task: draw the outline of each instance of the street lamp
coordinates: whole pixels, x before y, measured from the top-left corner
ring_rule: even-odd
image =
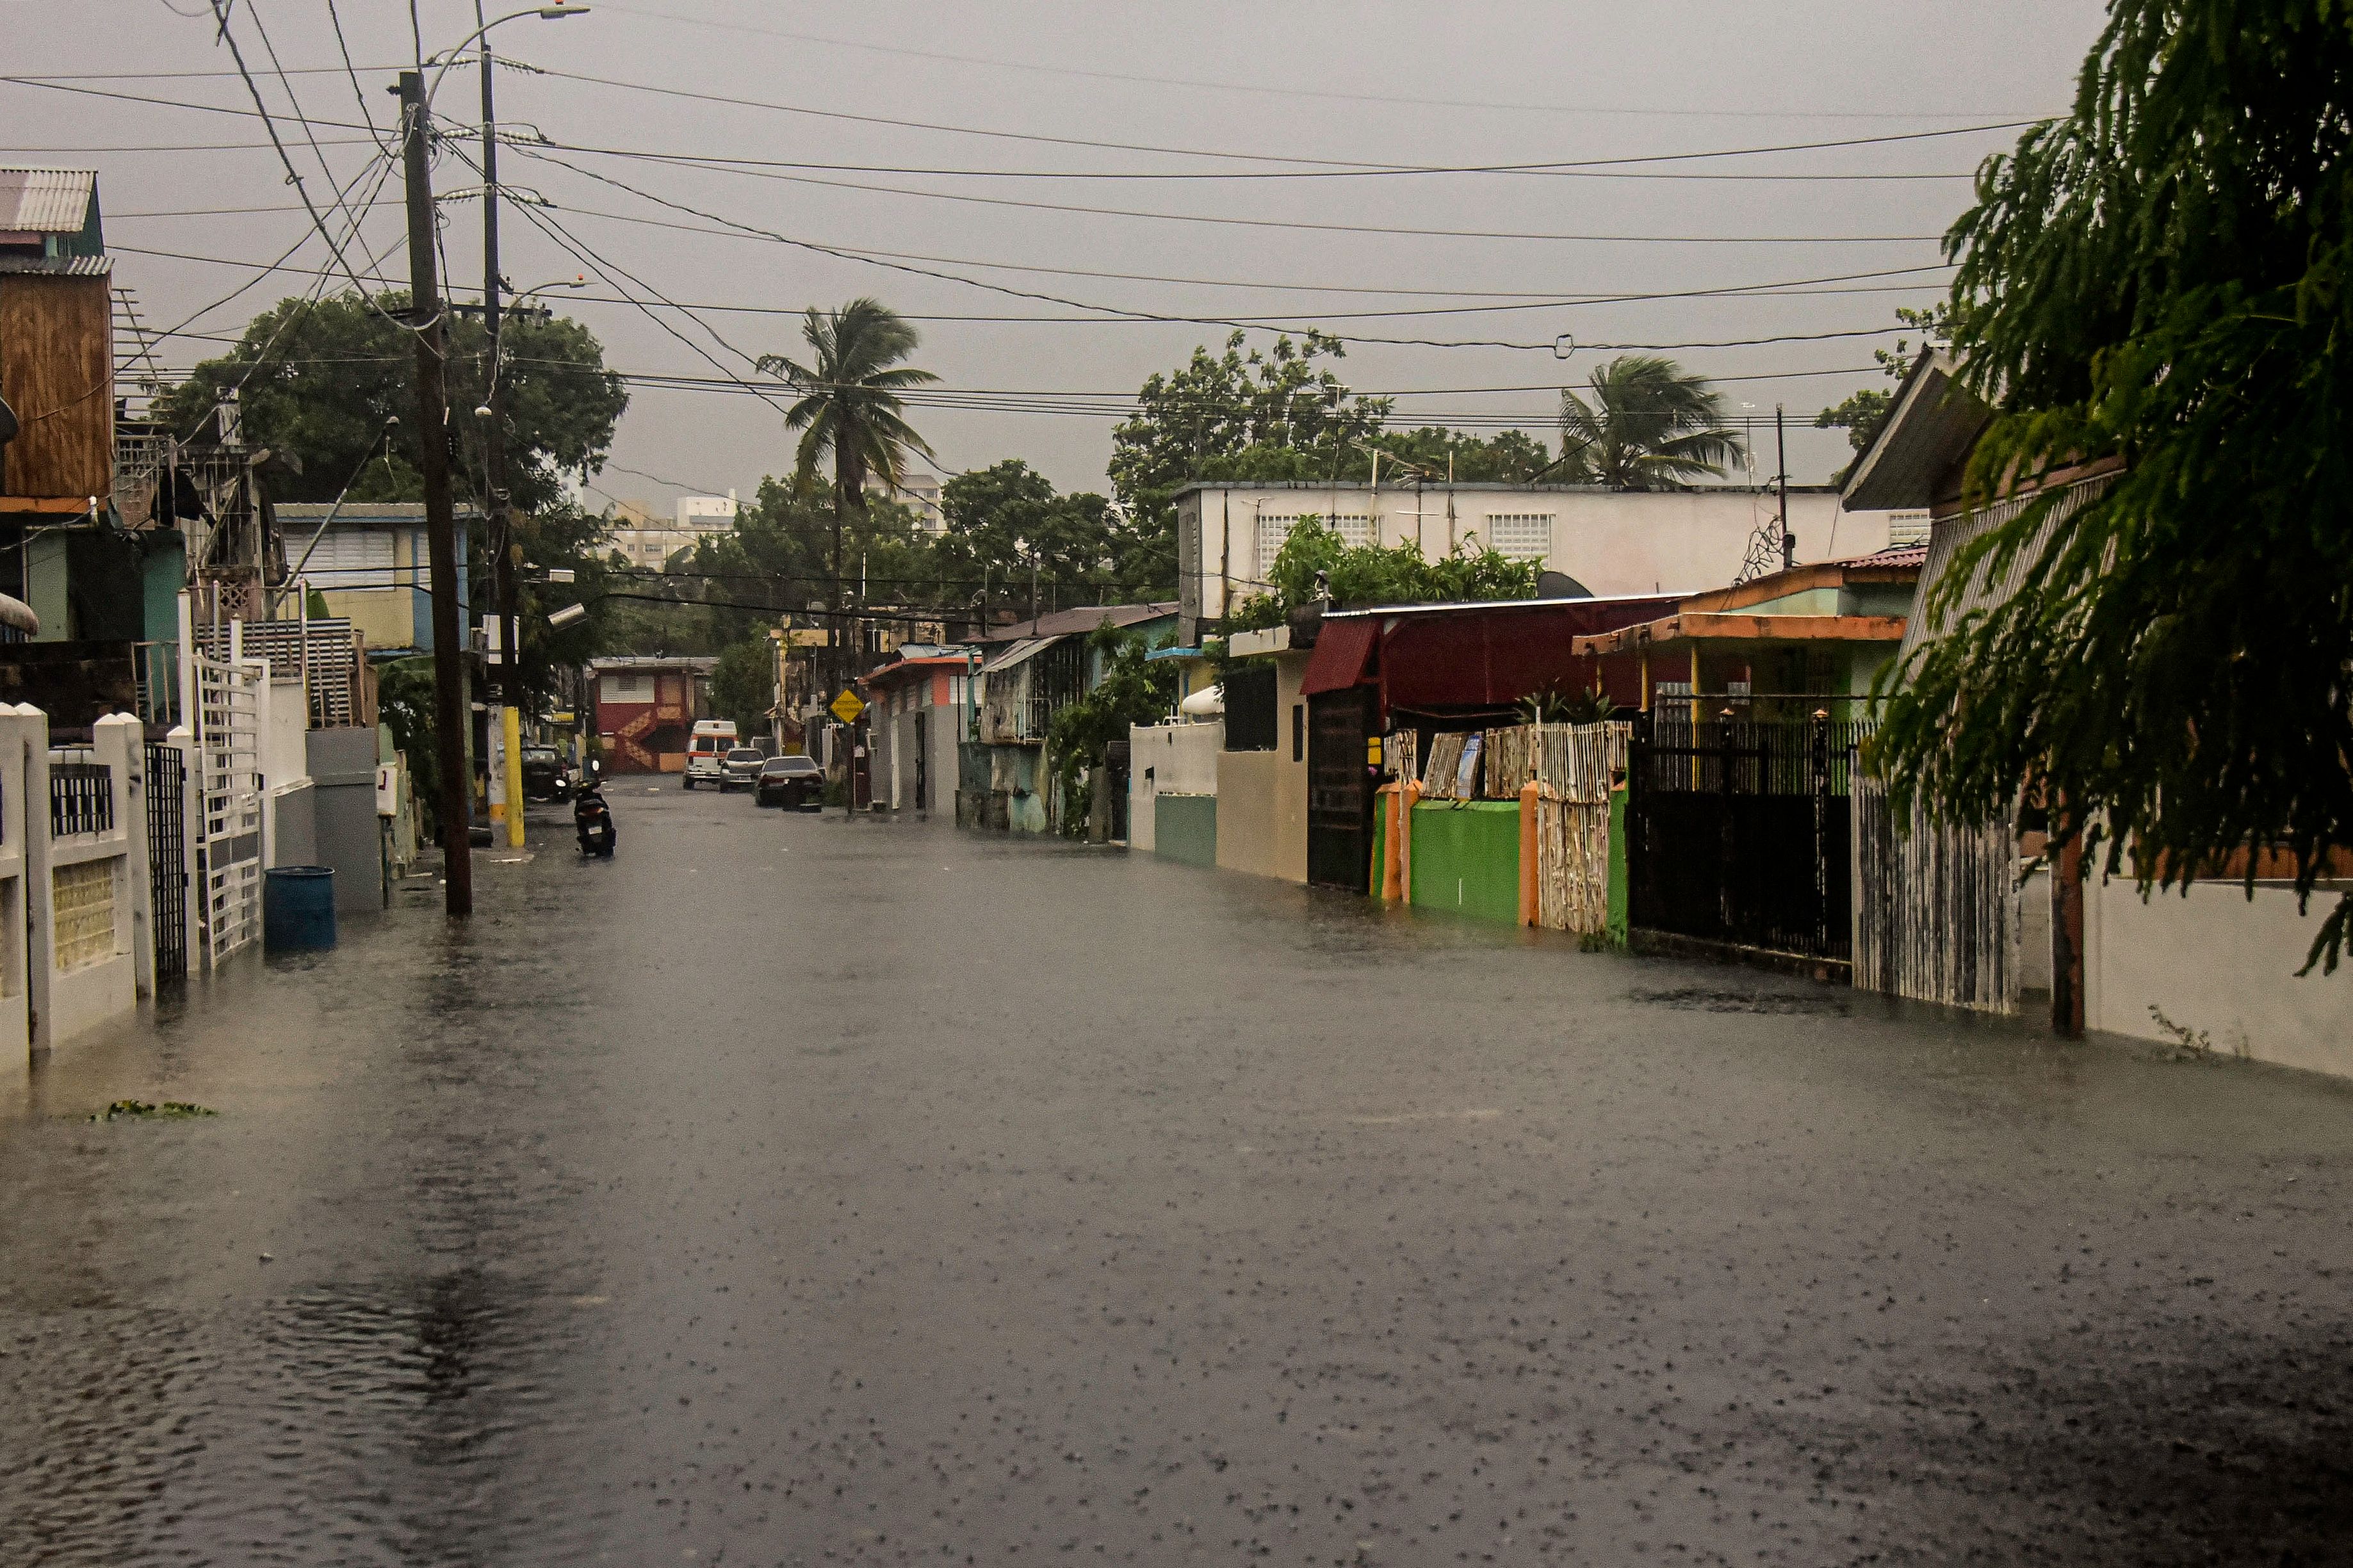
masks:
[[[458,57],[470,45],[494,28],[507,22],[531,16],[552,20],[589,14],[592,6],[576,4],[550,4],[512,12],[483,23],[455,46],[431,58],[440,62],[431,83],[423,95],[424,108],[428,116],[434,97],[448,70],[458,62]]]

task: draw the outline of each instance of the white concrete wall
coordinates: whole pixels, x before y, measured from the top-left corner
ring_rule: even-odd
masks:
[[[142,733],[136,719],[119,714],[100,720],[93,728],[92,759],[111,770],[113,825],[108,831],[52,837],[48,817],[48,758],[45,742],[26,763],[20,794],[29,807],[26,838],[29,866],[26,886],[33,906],[30,925],[30,993],[32,1047],[55,1049],[105,1024],[135,1012],[140,967],[137,948],[151,940],[144,801],[138,776],[143,770]],[[58,967],[53,879],[61,868],[101,864],[111,879],[112,952],[67,968]],[[46,720],[27,706],[16,711],[39,721],[46,740]]]
[[[31,1047],[29,976],[26,957],[29,877],[41,858],[29,853],[28,825],[37,822],[47,831],[46,810],[37,817],[26,813],[28,765],[34,756],[47,757],[47,721],[37,709],[0,703],[0,1053],[17,1065],[26,1062]]]
[[[1148,853],[1155,849],[1156,799],[1160,794],[1216,795],[1224,730],[1222,721],[1130,727],[1129,847]]]
[[[1768,493],[1731,490],[1626,492],[1576,489],[1462,489],[1416,492],[1409,489],[1316,490],[1255,487],[1202,492],[1187,500],[1199,510],[1198,548],[1204,617],[1221,614],[1222,591],[1229,585],[1234,605],[1261,589],[1256,580],[1257,520],[1261,516],[1366,514],[1376,542],[1387,546],[1418,542],[1428,557],[1440,557],[1473,538],[1484,545],[1491,514],[1552,514],[1551,552],[1545,564],[1575,578],[1598,596],[1698,591],[1727,584],[1736,576],[1758,521],[1777,515],[1777,499]],[[1892,513],[1841,511],[1834,492],[1801,491],[1788,498],[1798,563],[1853,557],[1887,547]]]
[[[2299,915],[2292,889],[2259,885],[2251,902],[2241,887],[2227,883],[2195,883],[2187,894],[2158,892],[2145,904],[2130,883],[2094,880],[2085,892],[2085,1012],[2086,1028],[2179,1044],[2151,1016],[2153,1006],[2181,1028],[2203,1032],[2216,1052],[2317,1071],[2353,1077],[2353,969],[2296,978],[2315,931],[2334,901],[2334,894],[2316,893],[2309,914]]]

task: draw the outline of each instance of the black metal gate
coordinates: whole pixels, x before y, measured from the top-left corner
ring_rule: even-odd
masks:
[[[1852,950],[1851,782],[1863,724],[1828,721],[1689,721],[1655,713],[1633,730],[1628,807],[1630,924],[1638,930],[1813,959],[1848,962]]]
[[[1376,695],[1372,687],[1362,686],[1310,696],[1306,758],[1308,769],[1307,876],[1310,883],[1367,892],[1370,872],[1374,805],[1378,774],[1367,749],[1377,732],[1373,721]]]
[[[175,747],[150,743],[144,749],[144,763],[155,977],[158,982],[185,978],[188,967],[186,905],[187,881],[185,853],[185,765],[182,753]]]

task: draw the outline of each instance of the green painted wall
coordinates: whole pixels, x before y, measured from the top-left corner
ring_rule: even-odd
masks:
[[[147,555],[142,564],[143,625],[145,641],[176,641],[178,635],[177,595],[186,585],[185,546],[177,538],[170,538]]]
[[[1155,853],[1161,857],[1205,868],[1217,868],[1217,797],[1209,795],[1155,795]]]
[[[40,629],[37,641],[69,641],[74,636],[68,610],[68,537],[59,533],[34,534],[24,546],[25,601],[38,618]]]
[[[1427,803],[1416,807],[1412,822],[1414,837],[1410,864],[1413,880],[1411,901],[1417,906],[1447,910],[1509,924],[1517,921],[1519,891],[1519,804],[1515,801]]]
[[[1627,820],[1628,789],[1622,784],[1610,791],[1609,817],[1609,840],[1606,924],[1607,935],[1613,945],[1623,948],[1628,944],[1630,930]]]

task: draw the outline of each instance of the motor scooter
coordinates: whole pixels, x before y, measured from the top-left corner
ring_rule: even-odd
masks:
[[[602,795],[599,765],[592,762],[574,798],[574,818],[581,854],[610,858],[615,850],[617,836],[610,810]]]

